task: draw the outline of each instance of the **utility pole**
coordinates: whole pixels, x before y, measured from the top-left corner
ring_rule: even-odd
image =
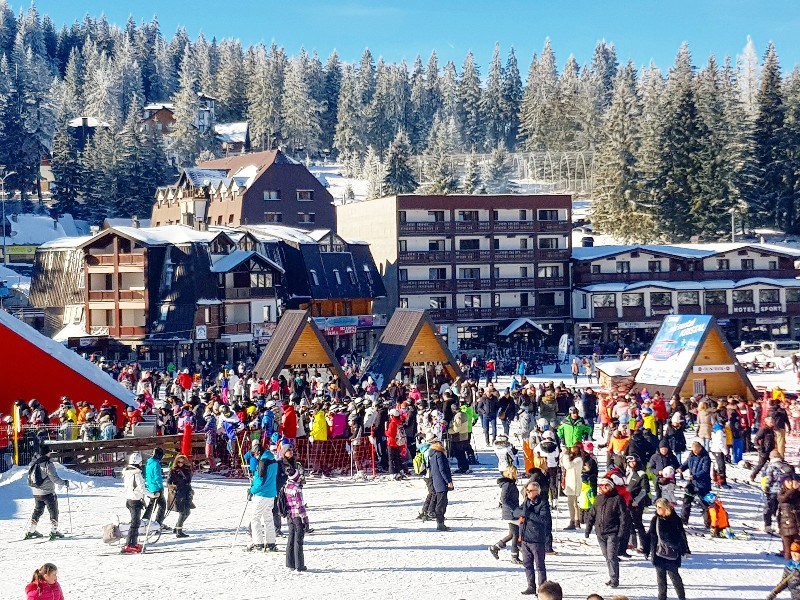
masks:
[[[7,225],[5,211],[5,180],[10,176],[15,174],[15,171],[5,172],[5,165],[0,165],[0,203],[2,206],[2,233],[3,237],[2,239],[3,261],[7,266],[9,263],[6,244],[7,232]]]

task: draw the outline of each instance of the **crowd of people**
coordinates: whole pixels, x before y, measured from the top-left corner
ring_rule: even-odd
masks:
[[[637,552],[653,561],[660,600],[666,598],[668,578],[680,600],[686,596],[679,572],[682,558],[690,554],[686,531],[693,509],[699,508],[707,534],[720,537],[733,535],[719,493],[730,487],[725,467],[741,463],[744,451],[758,452],[749,479],[764,485],[764,531],[771,532],[776,517],[788,570],[800,577],[800,563],[791,561],[800,537],[800,476],[785,459],[786,437],[793,429],[791,416],[795,401],[777,394],[768,405],[741,398],[670,398],[638,388],[626,394],[597,394],[590,386],[579,390],[553,381],[533,385],[522,373],[514,376],[508,389],[497,389],[493,372],[481,378],[466,377],[453,385],[441,372],[426,374],[428,386],[393,380],[381,391],[372,379],[355,377],[357,395],[349,396],[342,382],[303,371],[265,380],[244,365],[223,369],[214,377],[186,370],[162,377],[130,365],[117,375],[137,392],[137,405],[126,412],[119,436],[148,419],[162,435],[190,430],[206,435],[205,456],[209,470],[217,470],[219,458],[241,468],[248,477],[250,551],[275,552],[284,521],[287,527],[286,566],[304,572],[303,539],[311,530],[303,496],[305,477],[319,465],[302,465],[294,455],[301,439],[312,444],[337,439],[372,445],[377,469],[393,481],[421,475],[426,484],[426,497],[417,518],[435,522],[438,531],[451,531],[446,522],[448,493],[454,489],[454,476],[469,473],[478,460],[478,449],[490,448],[497,458],[500,510],[509,532],[488,548],[495,559],[510,544],[512,562],[524,566],[528,584],[523,593],[542,597],[547,584],[546,557],[554,555],[554,524],[564,495],[568,514],[567,530],[595,536],[608,567],[608,587],[619,587],[621,579],[620,559]],[[190,535],[183,529],[194,505],[192,470],[198,457],[178,455],[170,462],[164,478],[161,447],[146,459],[135,451],[122,473],[131,523],[123,552],[138,553],[140,525],[160,529],[169,510],[180,516],[173,532],[178,538]],[[54,472],[44,440],[28,476],[37,502],[28,535],[37,536],[36,525],[45,508],[49,509],[53,536],[58,536],[58,506],[55,485],[69,485]],[[29,425],[68,421],[85,430],[104,420],[118,423],[112,409],[64,399],[57,412],[49,414],[35,401],[20,404],[21,414]],[[647,522],[644,511],[653,505],[655,511]]]

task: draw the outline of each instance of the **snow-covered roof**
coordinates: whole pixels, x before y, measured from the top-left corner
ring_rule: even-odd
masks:
[[[96,128],[98,126],[106,128],[110,127],[109,123],[101,121],[94,117],[77,117],[68,121],[68,126],[74,128],[80,127],[84,126],[84,124],[88,127]]]
[[[109,231],[114,231],[148,245],[186,244],[193,243],[208,243],[212,241],[218,236],[220,232],[210,231],[198,231],[188,226],[176,224],[145,228],[137,228],[124,226],[111,228],[100,233],[101,235]]]
[[[0,325],[9,329],[17,335],[35,345],[41,350],[105,391],[126,404],[132,405],[134,396],[132,392],[128,390],[109,376],[96,365],[86,360],[56,341],[43,335],[31,327],[5,311],[0,310]]]
[[[217,273],[226,273],[237,267],[245,261],[254,258],[264,261],[276,269],[283,273],[284,269],[273,261],[257,252],[253,251],[235,250],[229,254],[214,259],[212,266],[211,271]]]
[[[673,290],[706,290],[733,289],[745,287],[752,285],[765,285],[777,287],[800,287],[800,279],[790,279],[786,278],[776,279],[759,277],[746,279],[735,282],[731,280],[685,281],[668,282],[662,281],[644,281],[632,283],[605,283],[593,284],[579,287],[579,291],[594,293],[628,292],[651,287]]]
[[[637,360],[619,361],[611,361],[599,363],[596,366],[598,370],[610,376],[623,377],[631,375],[641,367],[641,359],[635,359]]]
[[[156,110],[166,109],[174,112],[175,108],[174,103],[170,102],[156,102],[145,105],[142,110],[153,110],[158,111]]]
[[[243,122],[219,123],[214,125],[214,132],[218,140],[224,143],[244,143],[246,139],[248,127],[248,121]]]
[[[58,238],[44,243],[39,246],[39,249],[48,249],[52,250],[59,249],[73,249],[78,247],[90,240],[94,236],[90,235],[83,235],[85,236],[65,237]]]
[[[21,275],[15,271],[0,264],[0,282],[1,284],[4,280],[11,289],[19,289],[27,294],[29,292],[31,279],[28,277]]]
[[[312,237],[308,231],[296,228],[285,226],[260,224],[262,225],[248,225],[243,228],[258,235],[264,235],[277,240],[281,240],[296,243],[309,243],[316,244],[317,240]]]
[[[56,221],[46,215],[41,215],[24,213],[13,215],[5,215],[10,231],[6,239],[6,245],[37,246],[63,237],[78,236],[87,232],[82,230],[69,214],[63,215]]]
[[[579,261],[592,260],[621,254],[633,251],[657,253],[685,258],[704,258],[719,254],[745,249],[783,254],[795,257],[800,257],[800,249],[786,245],[747,243],[706,243],[702,244],[643,245],[603,245],[588,247],[573,247],[572,258]]]
[[[321,241],[323,239],[331,233],[331,229],[315,229],[308,232],[308,235],[317,241]]]
[[[105,218],[104,224],[108,227],[133,226],[133,219],[129,218]],[[139,219],[139,227],[150,227],[152,221],[148,218],[149,219]]]
[[[524,317],[515,320],[501,332],[498,335],[502,337],[509,336],[525,325],[528,325],[536,329],[542,333],[547,333],[538,323],[528,318]]]
[[[184,171],[191,185],[197,187],[201,187],[207,185],[215,185],[218,181],[227,179],[227,171],[222,169],[213,169],[192,167],[190,168],[185,168]]]

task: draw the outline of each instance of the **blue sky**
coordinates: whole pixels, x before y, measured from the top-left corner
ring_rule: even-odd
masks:
[[[164,35],[171,35],[178,26],[184,26],[193,40],[201,30],[208,37],[237,37],[245,44],[275,41],[293,55],[301,46],[317,50],[324,59],[335,48],[344,60],[356,61],[366,47],[391,63],[405,58],[410,64],[419,52],[425,61],[435,48],[442,64],[451,59],[460,67],[466,52],[472,50],[485,75],[495,42],[500,42],[504,59],[510,46],[515,48],[524,76],[533,52],[539,52],[548,36],[551,40],[560,66],[572,52],[582,64],[590,59],[597,40],[604,39],[615,44],[621,61],[631,59],[639,66],[652,60],[663,69],[671,64],[682,41],[688,41],[696,65],[703,64],[711,52],[720,58],[741,52],[750,34],[761,57],[768,41],[775,42],[784,72],[800,62],[800,3],[796,0],[566,0],[558,1],[520,0],[407,0],[403,1],[331,0],[227,0],[138,0],[131,2],[100,0],[35,0],[39,12],[49,14],[59,27],[89,14],[95,16],[105,13],[109,21],[123,25],[131,13],[137,22],[157,15]]]

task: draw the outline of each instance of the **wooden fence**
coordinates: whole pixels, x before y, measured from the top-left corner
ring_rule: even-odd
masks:
[[[49,441],[48,445],[51,450],[52,459],[78,472],[99,475],[112,475],[114,469],[124,466],[128,455],[135,451],[141,452],[145,460],[157,446],[164,450],[164,463],[169,464],[175,456],[180,453],[183,435],[170,435],[172,436],[128,437],[110,440],[86,441],[79,440],[59,441]],[[193,434],[192,439],[192,462],[202,460],[204,456],[205,434]]]

